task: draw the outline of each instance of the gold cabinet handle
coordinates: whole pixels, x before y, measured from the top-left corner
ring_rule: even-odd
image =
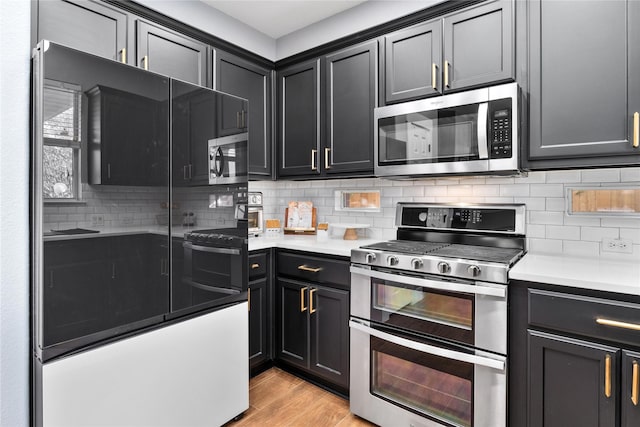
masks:
[[[314,288],[313,290],[312,288],[309,294],[309,300],[310,308],[309,313],[312,314],[316,312],[316,309],[314,309],[313,304],[313,294],[318,290]]]
[[[324,153],[324,163],[325,169],[329,169],[331,168],[329,164],[329,157],[331,149],[332,148],[326,147],[325,146]]]
[[[316,171],[317,169],[316,161],[317,151],[316,149],[312,149],[311,152],[311,170]]]
[[[122,48],[120,51],[120,58],[122,63],[127,63],[126,48]]]
[[[449,87],[449,62],[445,60],[444,65],[444,85],[445,87]]]
[[[302,312],[306,311],[307,307],[305,306],[304,295],[305,291],[309,288],[307,287],[305,287],[300,289],[300,311]]]
[[[630,323],[613,320],[604,318],[596,318],[596,323],[602,325],[638,331],[640,331],[640,324],[634,323]]]
[[[323,269],[319,267],[317,268],[309,267],[305,265],[300,265],[299,267],[298,265],[298,270],[316,273],[322,270]]]
[[[252,265],[251,263],[251,269],[258,269],[260,266],[261,265],[257,263],[253,263]]]
[[[632,366],[632,381],[631,400],[634,406],[637,406],[639,401],[639,391],[640,387],[639,368],[637,361],[633,361]]]
[[[436,63],[432,63],[432,88],[435,90],[437,90],[437,65]]]
[[[633,146],[634,148],[638,148],[640,144],[640,113],[636,112],[635,112],[633,116],[633,124],[634,122],[633,130]]]
[[[606,355],[605,362],[605,386],[604,394],[608,399],[611,395],[611,357],[610,355]]]
[[[248,310],[250,313],[251,307],[251,288],[248,288]]]
[[[143,69],[148,70],[148,55],[146,55],[142,58],[141,62],[143,63]]]

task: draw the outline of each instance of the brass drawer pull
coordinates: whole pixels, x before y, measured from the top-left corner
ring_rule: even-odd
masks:
[[[634,360],[632,364],[632,383],[631,400],[634,406],[637,406],[639,401],[639,390],[640,386],[639,369],[637,361]]]
[[[298,270],[305,271],[309,272],[316,273],[322,270],[323,269],[319,267],[317,268],[309,267],[303,264],[303,265],[298,266]]]
[[[315,288],[311,290],[309,294],[309,301],[310,309],[309,313],[312,314],[316,312],[316,309],[314,309],[313,304],[313,296],[317,289],[316,290]]]
[[[612,390],[611,381],[611,357],[610,355],[606,355],[605,362],[605,386],[604,394],[608,399],[611,395],[611,388]]]
[[[614,327],[619,328],[632,330],[636,331],[640,331],[640,324],[634,323],[623,322],[604,318],[596,318],[596,323],[601,325]]]
[[[307,287],[305,287],[300,289],[300,311],[302,312],[306,311],[307,307],[305,306],[304,295],[305,291],[309,288]]]
[[[148,59],[148,55],[146,55],[142,58],[141,62],[143,62],[143,69],[147,70],[149,69],[148,67],[149,63],[148,65],[149,60]]]
[[[634,148],[638,148],[640,144],[640,114],[636,111],[633,116],[633,146]]]
[[[260,266],[261,265],[257,263],[253,263],[252,265],[251,263],[251,269],[258,269]]]
[[[330,169],[331,167],[329,163],[329,156],[331,148],[325,147],[324,152],[324,163],[325,169]]]
[[[122,63],[126,63],[127,61],[127,59],[126,48],[124,48],[120,50],[121,60]]]
[[[316,149],[312,149],[311,152],[311,169],[312,171],[316,171],[317,170],[316,159],[317,151]]]
[[[438,64],[434,63],[432,65],[432,88],[435,90],[437,90],[437,65]]]
[[[444,67],[444,77],[445,83],[444,81],[444,86],[448,88],[449,86],[449,66],[450,66],[449,62],[445,60]]]

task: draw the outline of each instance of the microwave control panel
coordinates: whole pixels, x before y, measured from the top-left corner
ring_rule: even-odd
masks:
[[[489,120],[490,128],[490,157],[494,159],[505,158],[510,158],[512,155],[512,126],[511,99],[503,99],[490,102]]]

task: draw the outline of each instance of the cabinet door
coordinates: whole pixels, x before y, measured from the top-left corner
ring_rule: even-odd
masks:
[[[221,91],[247,99],[249,104],[247,121],[249,136],[248,159],[249,173],[252,178],[265,177],[271,178],[272,174],[271,158],[272,154],[271,145],[272,141],[271,132],[271,92],[272,70],[257,65],[223,51],[215,50],[214,74],[215,78],[214,88]]]
[[[154,25],[138,19],[137,24],[137,59],[136,63],[139,67],[201,86],[206,86],[208,45],[180,34]]]
[[[622,373],[621,402],[621,427],[635,427],[640,425],[640,353],[627,351],[622,350],[622,362],[621,369]]]
[[[635,24],[640,21],[640,3],[633,1],[573,2],[532,0],[529,7],[530,42],[529,47],[530,92],[529,99],[530,116],[529,155],[533,167],[574,167],[638,163],[640,150],[633,147],[633,112],[640,112],[640,54],[637,47],[640,31]]]
[[[512,80],[514,76],[514,60],[513,13],[511,0],[491,2],[453,14],[444,18],[443,29],[444,60],[443,64],[444,84],[444,91],[482,85],[489,83],[508,80]]]
[[[442,85],[442,70],[441,66],[442,56],[442,20],[438,19],[403,30],[398,31],[384,37],[385,48],[384,71],[384,84],[385,104],[414,99],[440,93]]]
[[[82,0],[47,0],[37,2],[38,12],[38,31],[37,40],[48,40],[89,53],[127,63],[127,29],[129,17],[126,13],[101,2]]]
[[[278,72],[278,116],[279,172],[280,176],[316,175],[320,173],[318,152],[321,139],[320,130],[320,96],[319,73],[319,59],[293,66]]]
[[[278,316],[278,347],[277,352],[278,358],[287,362],[308,370],[308,295],[311,287],[304,284],[282,279],[278,279],[278,288],[277,292],[278,298],[277,304]]]
[[[349,385],[349,330],[348,326],[349,310],[349,293],[343,290],[321,287],[313,287],[309,294],[310,336],[310,367],[313,372],[329,380],[342,388],[347,389]]]
[[[619,383],[619,349],[612,347],[529,330],[528,334],[529,348],[529,427],[565,427],[569,426],[592,427],[612,427],[616,425],[616,413]]]
[[[325,70],[326,86],[326,139],[324,151],[321,156],[325,174],[332,174],[348,172],[373,173],[373,110],[376,105],[376,73],[377,41],[372,41],[339,52],[326,57]]]
[[[265,278],[260,280],[249,282],[249,359],[250,367],[252,368],[260,364],[269,358],[268,334],[268,328],[269,328],[267,315],[268,303],[268,280]]]

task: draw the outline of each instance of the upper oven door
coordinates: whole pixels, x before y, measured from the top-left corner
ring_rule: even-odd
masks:
[[[457,280],[401,273],[382,269],[373,269],[351,265],[351,315],[393,327],[448,340],[499,353],[506,354],[507,340],[507,290],[505,285]]]
[[[208,141],[209,177],[209,184],[229,184],[246,182],[248,178],[247,168],[248,160],[247,151],[248,133],[245,133],[227,136],[219,138],[215,138]]]
[[[455,174],[478,173],[517,169],[517,127],[513,117],[517,111],[517,84],[510,84],[491,88],[486,88],[379,108],[375,110],[376,131],[375,136],[375,173],[379,176],[415,176],[429,174]]]

